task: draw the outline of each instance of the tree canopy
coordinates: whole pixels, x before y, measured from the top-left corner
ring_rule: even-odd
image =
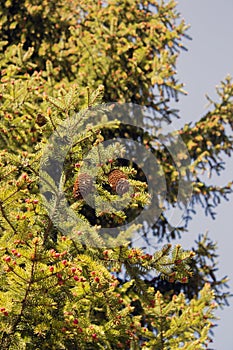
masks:
[[[0,301],[1,349],[160,349],[206,349],[211,338],[212,319],[217,305],[227,304],[226,277],[219,279],[216,274],[216,246],[207,235],[200,235],[192,250],[185,252],[179,244],[172,245],[173,238],[181,238],[200,203],[206,214],[214,217],[217,205],[232,192],[232,182],[220,187],[204,179],[203,174],[221,174],[224,168],[224,156],[231,156],[232,149],[233,105],[233,84],[230,77],[226,78],[217,90],[219,102],[211,101],[211,108],[198,122],[187,124],[167,137],[158,136],[162,124],[167,128],[180,113],[169,105],[185,92],[176,72],[177,57],[184,47],[183,38],[187,37],[188,26],[181,20],[174,1],[115,0],[103,1],[9,1],[0,2],[1,43],[0,140],[0,236],[1,274]],[[148,177],[141,165],[126,156],[137,156],[137,148],[129,151],[122,144],[107,142],[121,138],[139,142],[158,162],[157,171]],[[145,219],[141,227],[131,224],[152,202],[160,211],[156,220]],[[185,217],[184,223],[173,227],[169,217],[169,209],[180,205]],[[105,239],[105,234],[127,223],[128,227]],[[187,187],[183,184],[189,184],[192,189],[191,204],[187,206]],[[161,206],[157,198],[166,183],[166,192]],[[140,246],[132,238],[136,231],[144,242]],[[188,152],[182,152],[181,143]]]

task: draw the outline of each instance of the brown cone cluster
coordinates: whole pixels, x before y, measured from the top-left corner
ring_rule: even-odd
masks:
[[[77,178],[74,184],[73,191],[73,196],[77,199],[79,199],[87,195],[92,191],[93,187],[93,180],[92,176],[86,173],[81,173]]]
[[[88,195],[93,189],[93,177],[90,175],[86,173],[81,173],[77,178],[74,184],[73,189],[73,195],[75,199],[80,199]],[[125,193],[129,191],[129,184],[127,175],[126,175],[120,170],[116,169],[112,171],[111,171],[108,176],[108,180],[110,185],[115,192],[122,196]]]
[[[117,192],[119,195],[123,195],[125,193],[129,190],[129,183],[127,179],[127,177],[121,170],[115,169],[109,173],[108,178],[109,183],[113,190]]]

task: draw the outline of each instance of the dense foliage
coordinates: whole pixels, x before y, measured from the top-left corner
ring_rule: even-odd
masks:
[[[179,113],[169,107],[169,101],[184,92],[176,74],[176,62],[187,27],[179,18],[174,1],[164,2],[138,0],[108,1],[9,1],[0,2],[0,18],[2,36],[0,58],[1,69],[0,114],[0,187],[1,278],[0,299],[1,349],[201,349],[208,348],[214,308],[227,302],[227,294],[223,288],[227,280],[216,277],[216,246],[207,236],[201,235],[192,251],[183,251],[180,245],[171,245],[173,238],[181,237],[195,211],[195,206],[201,204],[207,215],[215,216],[215,208],[232,190],[232,183],[221,188],[203,180],[202,175],[215,173],[220,174],[224,167],[224,155],[231,156],[232,146],[233,85],[229,77],[218,88],[219,102],[211,101],[211,110],[195,124],[186,124],[178,133],[186,145],[191,161],[184,178],[192,181],[193,190],[191,205],[187,210],[185,199],[181,204],[187,218],[182,226],[172,228],[165,210],[152,227],[131,227],[112,245],[100,236],[100,225],[111,228],[132,220],[150,201],[147,181],[137,165],[124,160],[124,149],[119,148],[123,158],[114,159],[114,147],[101,148],[102,143],[114,136],[127,137],[139,141],[155,155],[164,172],[167,186],[166,207],[177,205],[179,172],[167,148],[159,142],[150,130],[161,122],[168,123]],[[98,193],[97,203],[105,201],[124,200],[130,196],[129,185],[135,190],[125,211],[92,210],[81,196],[92,191],[93,186],[91,176],[81,172],[86,153],[99,148],[108,161],[102,164],[98,152],[93,152],[93,160],[97,167],[95,188]],[[142,118],[143,129],[108,120],[109,105],[99,105],[103,102],[136,103],[147,107],[153,115],[152,124]],[[83,121],[85,127],[70,148],[62,168],[58,159],[49,158],[50,136],[69,123],[70,117],[76,122]],[[56,217],[64,215],[58,204],[60,193],[51,190],[61,183],[67,200],[75,215],[83,220],[83,224],[78,223],[67,236],[56,222]],[[49,170],[46,177],[50,195],[47,208],[40,194],[40,168],[45,165]],[[131,240],[132,230],[143,231],[144,249]],[[102,110],[106,120],[95,123],[95,108]],[[47,214],[54,209],[54,220]],[[47,159],[42,156],[45,150],[49,150]],[[153,250],[148,234],[152,234]],[[65,141],[61,145],[59,151],[65,147]]]

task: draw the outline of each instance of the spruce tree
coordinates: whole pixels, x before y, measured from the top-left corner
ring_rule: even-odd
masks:
[[[172,239],[181,237],[195,211],[195,206],[200,203],[208,215],[215,216],[215,206],[232,191],[232,183],[222,187],[207,184],[202,178],[201,173],[221,173],[223,166],[222,155],[231,155],[232,139],[228,129],[232,126],[232,107],[233,85],[228,76],[218,89],[219,102],[211,101],[212,109],[196,123],[186,125],[177,132],[186,146],[191,162],[184,176],[187,182],[191,180],[193,191],[190,208],[186,209],[185,193],[179,203],[186,212],[186,224],[173,228],[164,210],[152,227],[131,226],[115,237],[105,237],[101,233],[130,222],[141,213],[150,202],[149,183],[139,165],[127,160],[127,153],[122,145],[104,144],[114,137],[138,141],[155,156],[163,170],[167,186],[166,201],[167,207],[177,205],[179,186],[179,172],[165,141],[161,144],[151,130],[157,130],[159,123],[170,123],[178,112],[169,107],[170,99],[177,99],[179,93],[184,93],[175,73],[176,61],[188,26],[178,18],[174,1],[166,2],[130,0],[59,2],[39,0],[32,4],[28,1],[5,1],[0,6],[2,33],[1,51],[0,178],[1,281],[0,298],[1,348],[8,349],[205,349],[211,339],[213,311],[218,305],[226,304],[228,294],[222,288],[228,279],[216,277],[216,245],[203,234],[192,251],[184,251],[181,246],[172,244]],[[146,107],[152,117],[150,121],[141,115],[141,128],[110,118],[117,106],[114,102],[139,104]],[[145,249],[132,241],[134,231],[143,233]],[[89,170],[88,161],[96,165],[95,176]],[[148,244],[151,233],[155,247],[152,252]],[[88,203],[89,198],[95,202],[94,210]],[[111,203],[117,203],[118,210],[113,210]],[[178,145],[170,138],[174,150]],[[75,135],[76,125],[81,132]],[[64,152],[65,160],[59,158]]]

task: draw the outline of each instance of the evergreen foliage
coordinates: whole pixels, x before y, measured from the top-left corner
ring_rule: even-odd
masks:
[[[1,266],[0,309],[1,349],[136,349],[206,349],[210,341],[215,308],[226,303],[229,295],[223,288],[227,282],[226,276],[220,280],[216,274],[216,245],[205,235],[201,235],[192,251],[184,251],[180,245],[172,245],[172,238],[181,237],[195,211],[196,205],[201,204],[207,215],[215,216],[215,209],[222,199],[227,199],[232,190],[232,182],[220,188],[202,178],[202,174],[220,174],[224,168],[224,155],[231,156],[232,149],[233,105],[233,84],[229,76],[218,87],[219,102],[210,101],[211,110],[196,123],[185,125],[179,132],[189,152],[192,163],[189,169],[193,190],[191,205],[186,211],[186,223],[170,232],[171,225],[165,210],[151,229],[155,249],[150,255],[146,249],[135,246],[130,239],[134,230],[143,230],[145,245],[149,242],[149,228],[133,226],[108,242],[100,233],[100,227],[111,228],[131,221],[150,201],[147,182],[136,165],[124,161],[124,147],[118,146],[123,158],[114,158],[115,147],[104,147],[102,143],[113,135],[138,140],[155,154],[164,171],[168,190],[166,199],[168,207],[176,204],[179,175],[169,152],[147,131],[158,124],[163,116],[169,123],[178,113],[169,107],[169,101],[184,92],[176,76],[176,61],[188,26],[180,20],[173,0],[166,2],[137,0],[81,1],[6,1],[0,2],[1,43],[0,60],[1,79],[0,102],[0,244]],[[109,106],[101,102],[132,102],[149,107],[153,114],[152,124],[143,119],[145,131],[107,119]],[[51,134],[58,135],[61,126],[65,124],[70,133],[61,145],[58,154],[72,139],[72,125],[68,124],[70,119],[85,126],[68,151],[62,169],[59,160],[50,158],[48,141]],[[62,228],[56,225],[56,219],[63,215],[64,201],[68,202],[79,223],[70,217],[70,234],[66,236],[67,218]],[[40,170],[45,165],[58,173],[44,173],[49,195],[46,207],[40,194]],[[97,166],[95,182],[82,168],[87,152],[92,149],[93,161]],[[107,117],[93,128],[89,116],[95,117],[95,108],[100,108]],[[93,211],[84,199],[95,190],[98,195],[94,196],[97,210]],[[109,203],[114,201],[120,205],[129,203],[125,210],[113,210]],[[61,198],[60,189],[66,194]],[[102,163],[101,158],[109,160]]]

